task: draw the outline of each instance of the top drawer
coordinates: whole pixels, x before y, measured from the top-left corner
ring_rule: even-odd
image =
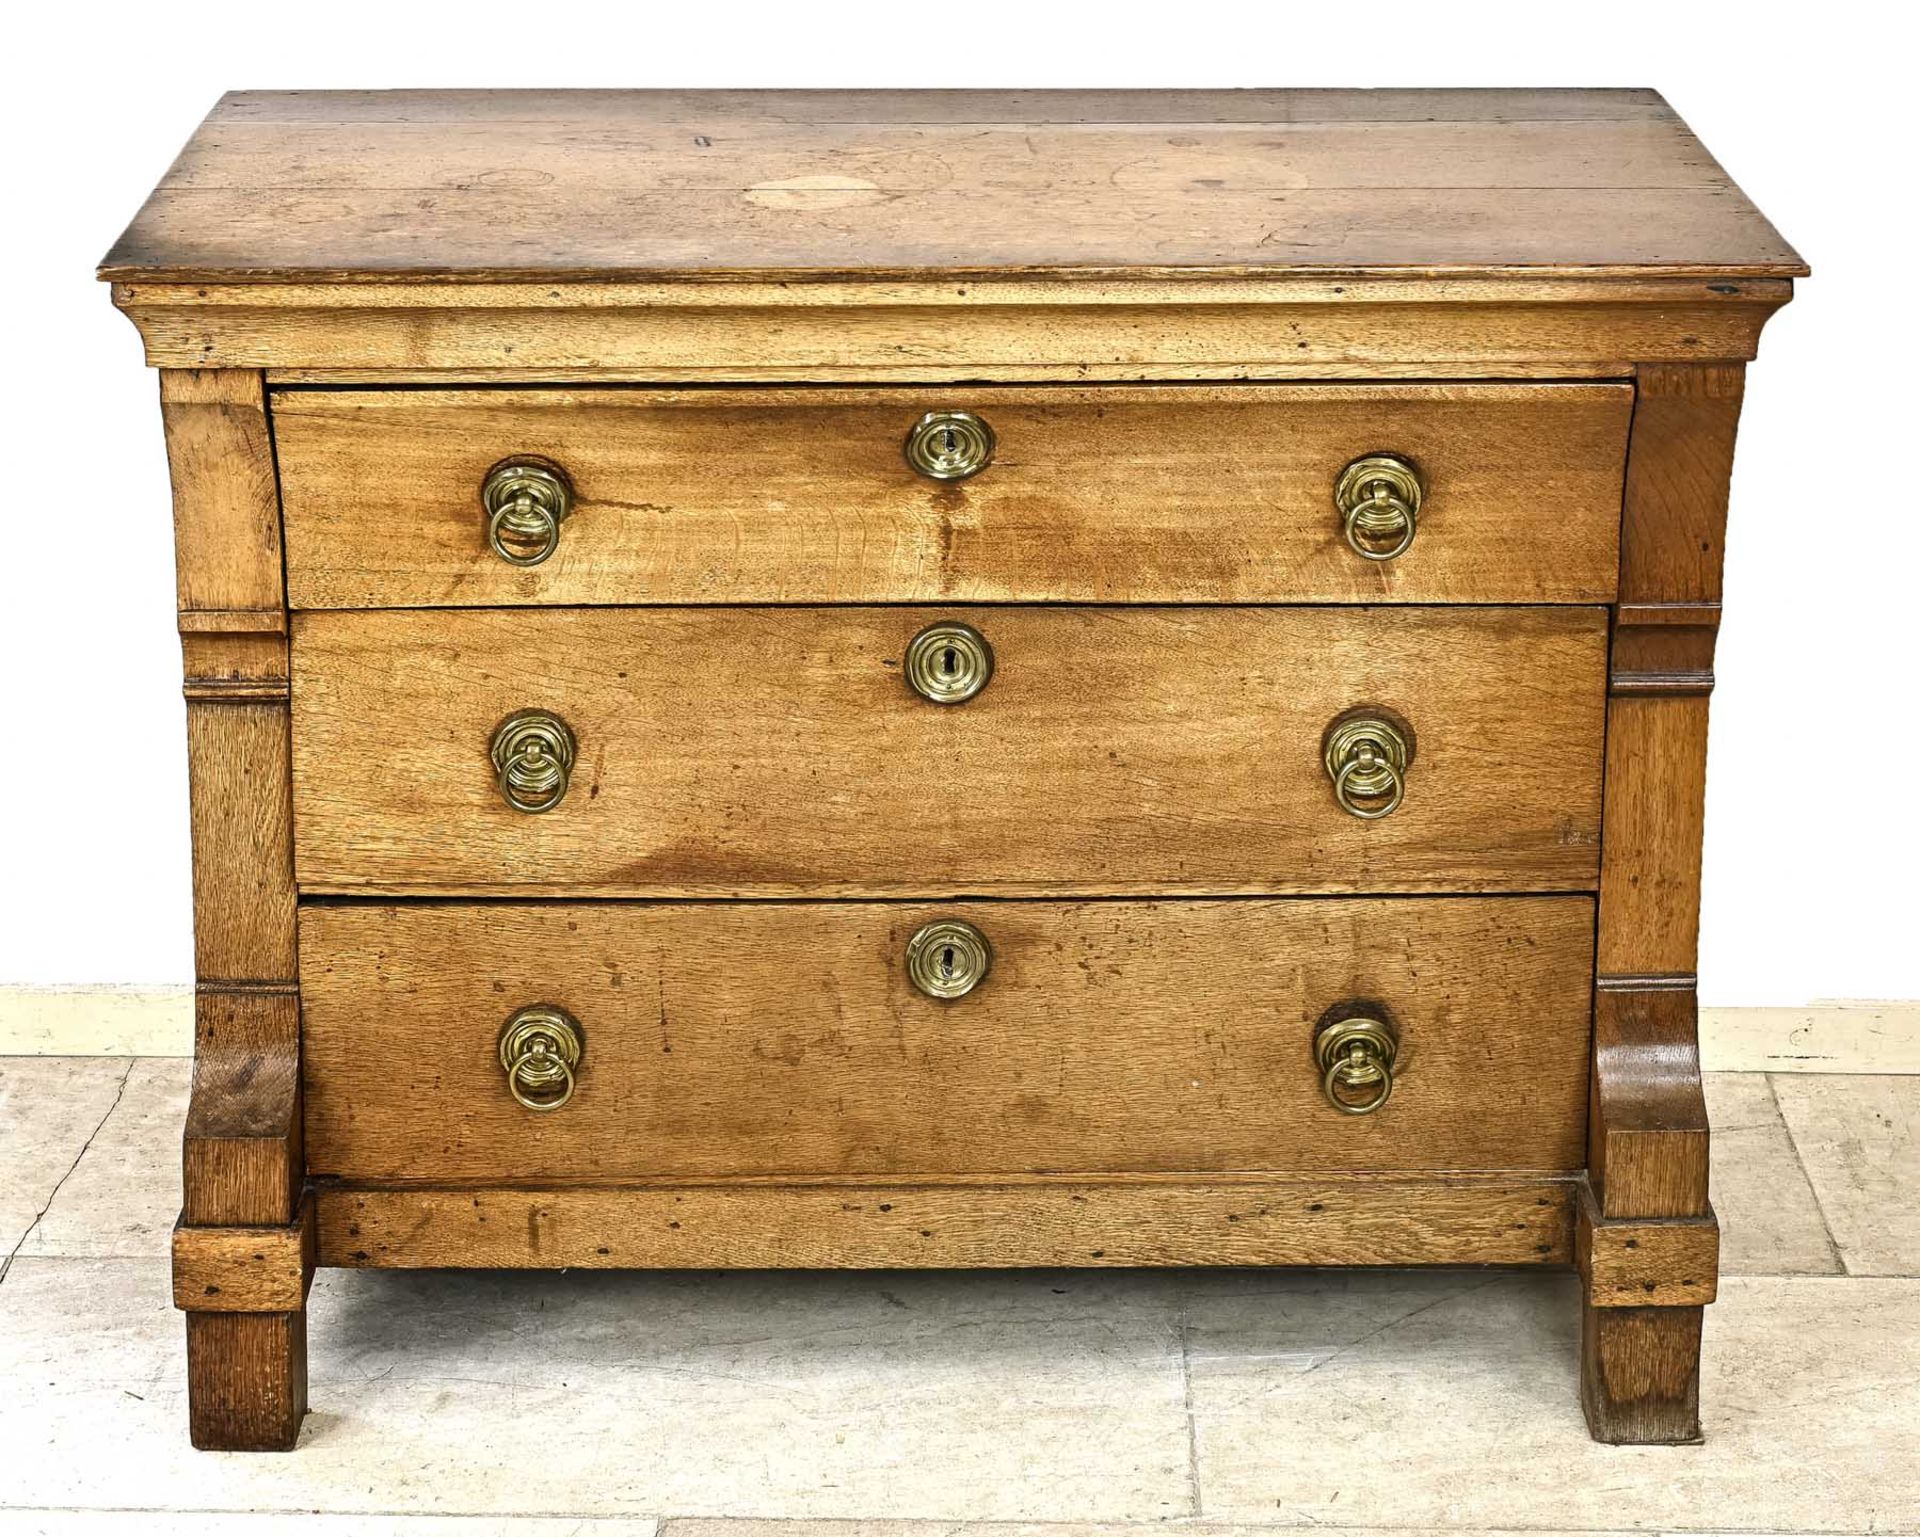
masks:
[[[849,602],[1604,602],[1613,599],[1630,389],[1628,384],[773,389],[280,390],[272,396],[292,606],[305,609],[449,605]],[[551,558],[523,568],[490,550],[481,488],[495,466],[523,457],[559,468],[572,497]],[[1381,453],[1411,465],[1422,491],[1411,545],[1391,559],[1364,559],[1347,542],[1335,487],[1348,464]],[[943,481],[915,471],[902,446],[928,412],[971,412],[992,430],[991,462],[969,478]],[[1377,553],[1398,541],[1397,512],[1388,503],[1370,545]],[[525,542],[503,541],[525,557],[545,530],[536,510]]]

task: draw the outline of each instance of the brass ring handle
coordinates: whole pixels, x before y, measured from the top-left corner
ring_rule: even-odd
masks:
[[[513,713],[496,728],[489,749],[500,791],[511,807],[524,813],[537,814],[552,810],[567,795],[577,742],[569,725],[557,716],[537,709]]]
[[[1411,463],[1398,455],[1373,453],[1348,464],[1336,481],[1334,498],[1346,542],[1355,553],[1370,561],[1388,561],[1403,555],[1414,543],[1425,488]]]
[[[1361,706],[1342,714],[1330,724],[1323,739],[1323,762],[1339,806],[1354,817],[1372,821],[1388,816],[1399,808],[1405,797],[1407,772],[1414,760],[1417,744],[1411,725],[1396,715],[1377,706]]]
[[[1345,762],[1334,777],[1334,794],[1342,808],[1357,818],[1371,820],[1387,816],[1399,807],[1404,798],[1405,783],[1404,774],[1389,761],[1382,759],[1376,763],[1371,755],[1362,753]],[[1377,805],[1362,805],[1353,787],[1362,779],[1384,773],[1390,781],[1384,802]]]
[[[926,996],[938,999],[954,999],[969,993],[983,981],[991,967],[992,951],[982,930],[964,920],[946,919],[928,923],[917,930],[908,942],[906,957],[907,971],[914,986]]]
[[[969,410],[930,411],[911,427],[903,446],[907,462],[915,472],[936,481],[949,482],[967,479],[981,472],[991,463],[996,447],[996,436],[985,420]]]
[[[958,704],[974,698],[986,687],[994,672],[994,651],[984,636],[974,627],[959,621],[940,621],[921,630],[909,643],[904,658],[904,672],[910,687],[924,699],[942,705]]]
[[[1336,1006],[1325,1014],[1316,1029],[1314,1051],[1322,1073],[1322,1090],[1329,1103],[1340,1112],[1352,1115],[1373,1114],[1391,1099],[1395,1084],[1394,1067],[1399,1048],[1399,1029],[1381,1005],[1354,1000]]]
[[[499,558],[516,567],[535,567],[549,558],[559,546],[561,524],[571,511],[574,492],[563,473],[542,461],[509,459],[489,471],[482,485],[481,500],[487,517],[486,535],[489,546]]]
[[[497,1050],[511,1096],[529,1111],[546,1112],[560,1109],[572,1099],[577,1086],[577,1073],[584,1051],[583,1033],[577,1021],[563,1009],[545,1003],[521,1008],[504,1024]]]

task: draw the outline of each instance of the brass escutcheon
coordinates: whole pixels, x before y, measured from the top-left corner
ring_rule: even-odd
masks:
[[[909,940],[906,953],[907,971],[914,986],[928,997],[953,1000],[970,992],[984,980],[991,966],[991,949],[982,931],[964,920],[944,919],[925,924]]]
[[[930,411],[911,427],[904,444],[905,459],[917,473],[938,481],[950,482],[967,479],[985,469],[991,463],[996,445],[995,434],[983,418],[966,410]]]
[[[1395,1083],[1393,1069],[1399,1048],[1399,1029],[1383,1005],[1365,1000],[1348,1000],[1329,1009],[1317,1024],[1314,1039],[1314,1055],[1322,1076],[1323,1091],[1330,1104],[1344,1114],[1359,1115],[1379,1111],[1391,1097]]]
[[[1405,795],[1406,775],[1415,758],[1417,742],[1412,727],[1404,719],[1378,706],[1360,706],[1343,713],[1330,724],[1323,738],[1323,761],[1339,806],[1357,818],[1372,820],[1387,816],[1399,807]]]
[[[577,1021],[565,1010],[547,1003],[521,1008],[509,1018],[501,1032],[497,1051],[511,1095],[528,1111],[554,1111],[564,1106],[573,1097],[584,1049],[583,1033]]]
[[[559,546],[561,524],[572,510],[573,494],[570,483],[559,467],[540,460],[521,458],[504,461],[487,472],[481,491],[488,544],[499,558],[518,567],[533,567],[547,560]]]
[[[567,793],[576,752],[576,740],[570,727],[560,717],[541,710],[523,710],[510,716],[496,728],[491,741],[490,753],[500,791],[511,806],[525,813],[543,813],[556,807]]]
[[[994,653],[984,636],[970,625],[957,621],[940,621],[922,630],[908,643],[903,668],[909,685],[922,697],[933,703],[947,705],[962,703],[975,697],[986,687],[994,671]]]
[[[1424,489],[1413,464],[1396,454],[1376,453],[1355,460],[1342,471],[1335,484],[1334,499],[1347,543],[1358,554],[1367,560],[1386,561],[1404,554],[1414,541]]]

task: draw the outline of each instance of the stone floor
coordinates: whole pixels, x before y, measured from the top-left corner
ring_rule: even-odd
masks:
[[[185,1444],[182,1327],[168,1300],[166,1236],[178,1206],[177,1145],[188,1065],[176,1059],[0,1058],[0,1532],[447,1537],[610,1535],[677,1537],[913,1537],[928,1523],[1001,1523],[1000,1532],[1072,1537],[1166,1522],[1200,1533],[1260,1527],[1340,1532],[1920,1532],[1920,1077],[1718,1074],[1708,1079],[1726,1279],[1707,1320],[1703,1447],[1599,1448],[1588,1440],[1576,1402],[1576,1289],[1568,1276],[1519,1272],[493,1273],[322,1272],[310,1303],[312,1414],[295,1456],[196,1455]]]

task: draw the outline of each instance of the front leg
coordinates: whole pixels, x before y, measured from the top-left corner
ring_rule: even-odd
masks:
[[[1704,1305],[1712,1301],[1717,1288],[1718,1228],[1711,1212],[1699,1217],[1645,1219],[1604,1217],[1591,1185],[1582,1185],[1575,1249],[1583,1281],[1582,1326],[1582,1404],[1592,1436],[1612,1444],[1682,1444],[1700,1441],[1699,1368]]]
[[[292,1447],[306,1406],[305,1291],[312,1272],[311,1209],[304,1201],[296,910],[292,847],[288,641],[277,495],[263,378],[256,370],[166,370],[161,374],[161,400],[173,490],[192,811],[196,1011],[195,1074],[184,1139],[182,1213],[174,1244],[175,1303],[186,1312],[190,1433],[197,1448],[254,1450]]]

